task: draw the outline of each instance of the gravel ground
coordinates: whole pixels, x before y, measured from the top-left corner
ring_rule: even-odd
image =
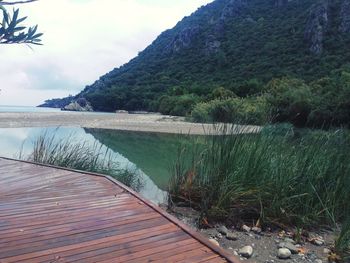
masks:
[[[309,232],[309,236],[320,237],[323,242],[323,245],[315,245],[308,241],[301,242],[300,244],[294,244],[299,251],[295,254],[292,254],[290,258],[286,259],[279,259],[278,254],[279,244],[283,244],[286,240],[293,239],[289,232],[281,231],[263,231],[258,233],[251,230],[248,232],[243,230],[242,227],[236,228],[228,227],[227,229],[230,234],[230,238],[224,234],[222,234],[222,225],[217,225],[207,229],[198,229],[196,226],[196,221],[200,215],[197,212],[189,208],[175,207],[170,212],[183,222],[210,239],[214,243],[218,242],[220,246],[239,258],[243,261],[252,262],[275,263],[294,263],[298,262],[303,263],[324,263],[328,262],[329,249],[333,244],[335,236],[334,232],[327,231],[317,232]],[[239,255],[239,250],[246,246],[250,246],[254,249],[252,255],[248,258]],[[230,240],[233,236],[235,240]]]

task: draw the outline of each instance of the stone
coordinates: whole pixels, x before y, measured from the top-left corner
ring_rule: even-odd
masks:
[[[283,259],[288,259],[290,258],[292,253],[291,252],[289,249],[285,248],[279,248],[278,253],[278,258]]]
[[[290,243],[294,245],[297,243],[292,239],[290,238],[286,238],[285,237],[284,242]]]
[[[167,52],[178,52],[186,48],[190,47],[193,41],[198,35],[200,31],[200,30],[199,26],[192,26],[194,27],[189,27],[185,28],[176,35],[169,45],[165,48]]]
[[[309,49],[312,53],[317,54],[321,54],[323,50],[323,43],[326,32],[328,28],[329,20],[329,7],[327,1],[320,1],[312,6],[306,25],[306,28],[304,34],[304,38],[309,45]]]
[[[262,236],[260,235],[256,235],[253,237],[257,240],[263,239],[262,238]]]
[[[247,6],[247,0],[229,0],[227,4],[222,11],[220,18],[220,20],[224,20],[241,15],[243,11]]]
[[[317,254],[316,256],[315,252],[311,251],[312,252],[308,252],[306,255],[306,258],[310,261],[314,262],[317,258]]]
[[[206,39],[205,50],[206,55],[208,55],[216,53],[220,50],[221,44],[221,42],[215,38],[217,37],[213,35],[209,35]]]
[[[325,255],[329,255],[331,252],[331,250],[327,248],[325,248],[324,247],[323,252]]]
[[[258,227],[253,227],[251,230],[255,233],[260,234],[262,231],[262,229]]]
[[[324,262],[320,259],[317,259],[313,262],[316,263],[322,263]]]
[[[220,246],[219,242],[213,238],[210,238],[209,241],[213,244],[217,246]]]
[[[344,0],[341,7],[340,18],[341,16],[341,23],[339,29],[341,33],[350,33],[350,0]]]
[[[239,248],[238,254],[242,256],[242,257],[249,258],[253,255],[253,247],[251,246],[246,246],[242,247],[240,250]]]
[[[74,101],[67,105],[63,108],[62,109],[62,110],[69,111],[77,111],[84,112],[82,111],[91,112],[93,111],[93,109],[90,103],[85,100],[85,102],[84,104],[82,99],[78,100],[80,99],[76,100],[78,101]]]
[[[242,228],[243,231],[246,232],[250,232],[251,230],[251,228],[246,225],[243,225]]]
[[[317,239],[313,241],[313,245],[314,244],[318,246],[322,246],[324,243],[324,241],[319,239]]]
[[[234,233],[229,232],[228,234],[227,232],[226,238],[229,240],[235,241],[238,240],[237,234],[236,236]]]
[[[321,246],[325,244],[325,242],[322,237],[315,237],[317,238],[313,238],[311,241],[311,243],[315,244],[313,245]]]
[[[218,228],[218,232],[223,235],[227,235],[228,234],[228,230],[225,226],[221,226]]]
[[[298,254],[298,248],[294,245],[290,243],[286,242],[282,242],[278,244],[278,248],[286,248],[291,251],[292,254]]]

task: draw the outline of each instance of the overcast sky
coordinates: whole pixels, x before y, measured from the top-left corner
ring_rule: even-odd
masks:
[[[0,105],[23,105],[32,106],[40,104],[47,99],[66,96],[70,94],[75,95],[87,85],[93,83],[98,77],[127,62],[134,57],[147,46],[163,31],[172,27],[185,16],[189,15],[199,7],[213,0],[42,0],[34,3],[20,6],[20,15],[29,17],[25,25],[39,24],[39,31],[45,34],[42,38],[45,46],[34,46],[34,51],[24,45],[0,45]]]

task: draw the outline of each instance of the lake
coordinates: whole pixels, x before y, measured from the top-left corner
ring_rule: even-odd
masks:
[[[188,137],[178,135],[137,132],[121,131],[97,129],[90,129],[74,127],[61,127],[59,128],[4,128],[0,129],[0,156],[12,158],[18,158],[20,153],[27,155],[33,150],[33,142],[36,138],[44,133],[49,134],[55,134],[56,139],[71,137],[73,140],[85,141],[90,144],[96,143],[102,145],[103,148],[111,150],[114,159],[120,164],[121,168],[136,169],[142,178],[144,184],[140,192],[144,197],[156,203],[161,203],[166,201],[166,191],[171,173],[171,168],[173,163],[176,158],[178,150],[182,144],[188,142]]]

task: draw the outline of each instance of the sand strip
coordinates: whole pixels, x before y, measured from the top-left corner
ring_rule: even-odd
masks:
[[[204,124],[185,122],[183,117],[168,116],[153,114],[108,114],[96,113],[74,112],[36,113],[0,113],[0,128],[42,127],[75,126],[86,128],[95,128],[121,130],[131,131],[154,132],[164,133],[185,134],[201,135],[205,134],[212,133],[214,129],[212,124]],[[238,126],[238,130],[244,131],[249,133],[255,131],[260,128],[256,126]]]

